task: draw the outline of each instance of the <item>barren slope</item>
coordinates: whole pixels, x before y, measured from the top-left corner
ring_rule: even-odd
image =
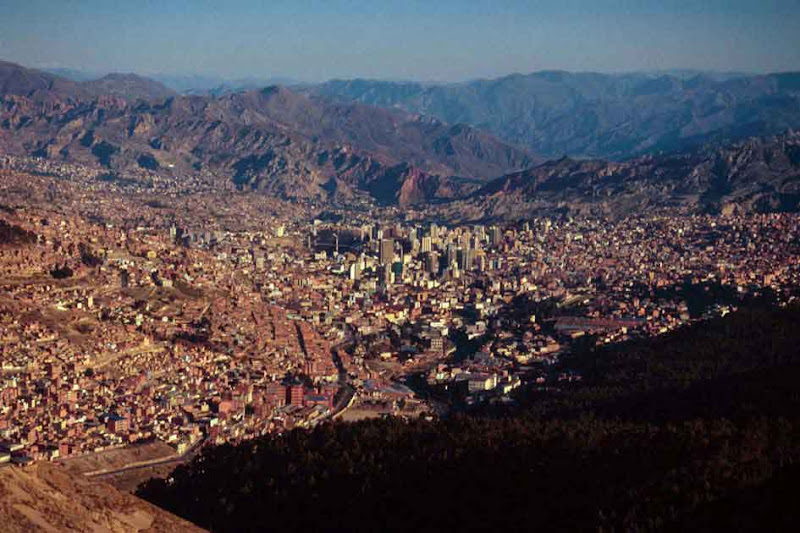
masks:
[[[118,491],[109,485],[88,480],[82,477],[69,474],[64,468],[48,463],[41,463],[27,468],[5,467],[0,469],[0,529],[7,533],[80,531],[103,532],[199,532],[203,530],[132,495]]]

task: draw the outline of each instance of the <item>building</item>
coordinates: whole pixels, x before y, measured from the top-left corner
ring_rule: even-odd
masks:
[[[475,257],[475,249],[465,248],[467,249],[459,249],[457,253],[458,263],[459,268],[463,271],[470,271],[474,265]]]
[[[361,265],[358,260],[350,265],[349,274],[349,279],[355,281],[361,279]]]
[[[438,353],[444,353],[444,337],[437,333],[437,334],[432,335],[429,341],[429,348],[431,352]]]
[[[392,265],[387,263],[382,265],[381,271],[381,275],[380,280],[382,285],[386,286],[394,284],[395,279],[395,275],[392,269]]]
[[[287,388],[287,403],[290,405],[295,405],[302,406],[304,401],[304,390],[302,385],[292,385]]]
[[[118,415],[110,415],[107,421],[107,430],[112,433],[118,434],[127,432],[129,429],[129,422],[126,417],[122,417]]]
[[[427,272],[434,275],[438,273],[439,267],[439,258],[437,252],[429,252],[425,257],[425,268]]]
[[[421,241],[421,252],[424,253],[430,253],[432,250],[432,238],[429,236],[424,236]]]
[[[380,263],[384,265],[388,265],[393,262],[395,257],[394,252],[394,239],[381,239],[380,243],[379,254],[379,259]]]
[[[502,233],[499,227],[495,226],[491,226],[489,229],[489,236],[490,244],[496,247],[500,245],[502,241]]]

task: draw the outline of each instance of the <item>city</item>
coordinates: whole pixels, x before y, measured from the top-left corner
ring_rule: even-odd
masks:
[[[63,460],[154,441],[167,444],[178,457],[206,443],[234,443],[335,418],[350,420],[382,416],[437,417],[478,404],[514,402],[512,391],[520,387],[550,389],[582,377],[561,360],[575,349],[664,334],[690,322],[727,314],[747,298],[769,295],[783,305],[795,301],[800,279],[800,219],[796,214],[666,216],[633,216],[616,221],[535,219],[517,224],[449,226],[418,222],[419,213],[398,214],[394,209],[335,208],[305,216],[259,206],[260,198],[246,198],[237,218],[188,218],[164,205],[147,207],[150,189],[128,184],[124,192],[83,186],[93,172],[79,167],[52,168],[46,161],[6,158],[2,172],[4,244],[0,250],[3,331],[0,412],[1,460],[21,464],[42,460]],[[198,188],[178,193],[200,213],[213,212],[217,206]],[[38,199],[58,196],[58,209]]]
[[[732,531],[800,532],[800,393],[800,4],[796,0],[688,2],[684,0],[440,1],[165,0],[154,2],[9,0],[0,9],[0,533],[229,533],[288,531]]]

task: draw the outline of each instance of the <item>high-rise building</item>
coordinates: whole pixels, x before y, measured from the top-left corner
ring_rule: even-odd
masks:
[[[392,265],[388,263],[384,263],[381,268],[381,278],[380,280],[382,285],[387,286],[394,284],[394,273],[392,270]]]
[[[361,241],[365,241],[372,240],[373,235],[371,230],[373,230],[372,225],[368,224],[361,225],[360,238]]]
[[[438,273],[439,267],[439,258],[437,252],[429,252],[425,257],[425,267],[427,272],[434,275]]]
[[[380,242],[379,257],[380,264],[387,265],[391,264],[394,260],[394,239],[382,239]]]
[[[502,233],[500,229],[496,226],[492,226],[489,228],[489,232],[490,244],[493,246],[499,246],[502,241]]]
[[[431,352],[438,353],[444,353],[444,339],[442,335],[436,333],[430,337],[429,344]]]
[[[475,250],[468,248],[460,249],[457,251],[459,269],[463,271],[467,271],[472,270],[474,264],[475,256]]]
[[[434,223],[435,224],[431,224],[429,229],[431,238],[434,243],[438,241],[439,235],[438,226]]]
[[[430,253],[432,250],[432,240],[430,236],[426,236],[422,238],[421,245],[421,252],[424,253]]]
[[[359,261],[357,261],[350,265],[349,274],[350,279],[355,281],[360,279],[361,275],[361,265]]]
[[[403,273],[403,261],[396,261],[392,263],[392,272],[394,276],[395,281],[402,279]]]
[[[446,268],[452,268],[455,262],[457,265],[458,255],[458,251],[456,247],[452,245],[447,246]]]
[[[304,398],[304,389],[302,385],[292,385],[287,388],[287,403],[290,405],[302,405]]]

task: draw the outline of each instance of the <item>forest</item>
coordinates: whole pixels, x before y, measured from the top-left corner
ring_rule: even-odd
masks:
[[[514,408],[480,410],[436,421],[391,419],[326,424],[311,430],[297,430],[240,444],[210,447],[165,480],[150,480],[138,488],[137,495],[213,531],[313,530],[428,530],[466,528],[618,531],[695,529],[758,530],[798,530],[800,511],[792,496],[800,475],[800,307],[775,308],[755,304],[720,318],[695,323],[664,336],[581,352],[564,363],[584,374],[584,380],[557,390],[523,390]]]

